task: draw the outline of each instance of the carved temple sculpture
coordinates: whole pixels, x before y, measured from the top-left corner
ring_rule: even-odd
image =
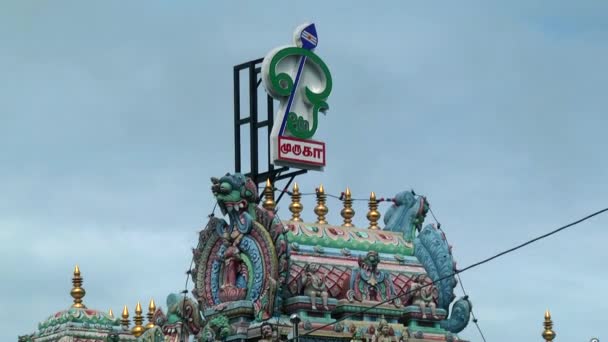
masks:
[[[350,189],[346,190],[341,211],[344,222],[338,225],[328,224],[326,216],[329,210],[323,185],[317,189],[316,223],[304,223],[301,194],[296,184],[292,192],[291,219],[282,221],[276,217],[272,185],[267,181],[261,206],[257,206],[258,192],[252,181],[239,174],[227,174],[220,178],[212,178],[212,191],[225,218],[213,217],[200,235],[198,248],[194,251],[196,268],[192,274],[195,283],[194,296],[200,302],[203,315],[208,319],[223,317],[229,322],[232,336],[245,339],[271,339],[271,331],[266,324],[272,324],[278,338],[286,338],[291,332],[290,314],[301,316],[300,335],[348,314],[355,317],[314,332],[314,339],[359,337],[365,340],[394,341],[409,339],[458,340],[457,334],[468,324],[471,305],[467,298],[454,301],[455,278],[449,277],[433,285],[433,281],[452,274],[455,264],[443,232],[432,225],[423,225],[429,206],[426,198],[409,191],[397,193],[385,216],[383,229],[379,224],[379,202],[373,193],[370,197],[369,228],[355,228],[352,223],[355,215]]]
[[[258,206],[258,192],[255,183],[240,174],[227,174],[222,177],[211,179],[211,190],[222,213],[221,217],[211,217],[199,236],[198,246],[193,249],[194,267],[190,272],[195,285],[191,294],[169,294],[165,309],[157,308],[153,300],[149,305],[146,324],[140,304],[135,307],[132,327],[126,305],[120,317],[85,308],[83,303],[84,291],[78,268],[74,273],[73,306],[52,316],[40,325],[37,333],[20,337],[20,341],[178,341],[194,336],[196,341],[284,341],[291,337],[293,329],[289,317],[296,313],[300,318],[299,329],[301,341],[324,340],[394,342],[401,341],[461,341],[457,334],[465,328],[469,320],[471,304],[467,298],[454,299],[456,280],[451,275],[455,267],[450,248],[442,231],[432,225],[423,225],[429,205],[426,198],[411,191],[399,192],[390,202],[381,228],[379,207],[382,200],[370,194],[367,228],[356,228],[352,222],[355,216],[350,189],[344,192],[342,208],[336,209],[345,220],[335,226],[327,222],[327,214],[332,209],[326,202],[325,187],[317,189],[316,219],[306,223],[300,190],[294,184],[289,207],[292,217],[281,222],[276,214],[272,185],[268,181],[263,193],[262,206]],[[347,319],[334,324],[326,325],[348,315]]]
[[[304,275],[302,275],[301,279],[304,286],[304,290],[303,294],[310,297],[311,305],[312,310],[317,310],[317,298],[321,297],[322,301],[322,305],[325,310],[329,310],[328,305],[328,295],[326,283],[327,273],[322,275],[316,274],[316,269],[318,271],[319,265],[311,264],[305,265]]]

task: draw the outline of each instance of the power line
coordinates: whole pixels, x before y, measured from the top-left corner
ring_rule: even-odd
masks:
[[[188,290],[188,283],[190,279],[195,258],[193,252],[189,269],[186,272],[186,279],[184,289],[182,292],[183,296],[182,315],[185,311],[186,301]],[[181,342],[185,342],[184,335],[185,324],[181,324],[181,332],[180,336]],[[215,216],[215,212],[217,205],[217,200],[213,207],[211,214],[208,215],[209,220],[210,219]],[[199,250],[201,242],[200,238],[197,244],[196,250]],[[209,221],[203,230],[209,229]],[[196,309],[200,312],[200,308]]]
[[[341,192],[340,195],[336,195],[325,192],[325,196],[340,200],[341,201],[343,200],[345,196],[345,192]],[[375,200],[378,202],[393,202],[396,200],[392,197],[379,197]],[[293,196],[294,192],[287,190],[282,190],[274,187],[273,191],[281,193],[285,193],[291,196]],[[310,196],[317,195],[316,192],[312,192],[304,193],[300,192],[299,195],[302,196]],[[352,201],[369,201],[369,198],[351,198]]]
[[[435,215],[432,210],[431,206],[429,204],[429,211],[431,214],[433,218],[437,224],[437,228],[440,229],[441,229],[441,224],[437,219]]]
[[[475,314],[474,313],[472,306],[471,308],[471,315],[473,319],[473,323],[475,324],[478,331],[483,341],[486,342],[486,339],[484,334],[479,324],[478,325],[478,320]],[[464,287],[460,274],[457,273],[456,275],[458,279],[458,283],[459,283],[465,297],[469,297]],[[431,214],[437,225],[438,229],[442,231],[441,228],[441,224],[432,210],[430,206],[429,207],[429,211]]]
[[[486,340],[485,336],[482,331],[478,323],[478,320],[475,315],[472,308],[471,309],[471,314],[473,319],[473,323],[475,324],[480,335],[484,342],[486,342]],[[457,274],[458,280],[459,283],[464,295],[468,297],[467,293],[463,285],[461,278],[459,274]]]
[[[420,289],[434,284],[481,265],[489,262],[497,258],[517,250],[544,238],[548,237],[596,216],[608,211],[608,207],[604,209],[600,210],[571,223],[558,228],[550,232],[533,239],[527,241],[521,244],[492,256],[470,265],[460,270],[457,270],[451,274],[440,278],[440,279],[419,287]],[[385,304],[405,295],[409,294],[414,291],[410,290],[399,296],[395,296],[382,301],[355,314],[348,314],[332,322],[310,330],[299,337],[309,336],[313,332],[326,328],[351,317],[362,314],[379,306]],[[295,340],[295,337],[287,340],[289,342]]]

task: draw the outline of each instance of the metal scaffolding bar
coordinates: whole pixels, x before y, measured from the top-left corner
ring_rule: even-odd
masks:
[[[259,189],[264,187],[265,180],[269,178],[272,184],[283,179],[289,179],[275,202],[278,203],[296,176],[307,173],[307,170],[301,169],[292,170],[288,167],[275,168],[271,156],[270,148],[271,144],[270,136],[274,122],[274,99],[268,95],[260,95],[266,97],[267,109],[267,117],[260,121],[258,104],[259,100],[258,89],[261,84],[260,78],[262,58],[234,66],[234,130],[235,172],[243,173],[242,153],[241,144],[245,142],[241,139],[241,127],[249,124],[249,147],[250,161],[249,170],[245,175],[253,180]],[[248,116],[242,117],[241,109],[241,72],[246,72],[248,89],[249,103]],[[260,170],[259,157],[265,153],[267,157],[266,170]],[[259,143],[260,134],[267,140],[267,151],[260,151]]]

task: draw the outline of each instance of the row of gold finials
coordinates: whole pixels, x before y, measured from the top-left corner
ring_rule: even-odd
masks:
[[[329,209],[326,204],[327,196],[322,184],[316,190],[316,196],[317,204],[313,210],[317,216],[316,224],[328,224],[326,219]],[[353,200],[350,189],[347,187],[342,197],[343,207],[340,213],[343,219],[343,227],[353,227],[352,220],[355,215],[355,211],[352,206]],[[294,183],[289,209],[292,214],[290,221],[302,222],[301,213],[304,207],[301,202],[302,195],[299,190],[297,183]],[[375,193],[371,192],[368,204],[369,210],[366,216],[369,221],[368,229],[380,229],[378,222],[381,216],[378,207],[379,202],[376,197]],[[275,210],[274,188],[268,178],[263,192],[264,196],[263,207],[268,210],[273,211]]]
[[[139,337],[147,330],[154,327],[153,318],[156,308],[155,302],[152,298],[149,303],[148,312],[147,314],[148,322],[145,326],[143,323],[144,319],[142,313],[143,313],[142,308],[139,302],[137,304],[135,310],[134,322],[135,324],[131,331],[134,336]],[[86,293],[85,289],[82,287],[83,279],[80,274],[80,270],[77,264],[74,269],[72,281],[73,287],[70,293],[74,300],[71,308],[86,309],[86,307],[83,303],[83,299]],[[126,304],[123,309],[121,319],[121,324],[127,331],[130,325],[129,314]],[[115,317],[111,308],[108,313],[111,318]]]

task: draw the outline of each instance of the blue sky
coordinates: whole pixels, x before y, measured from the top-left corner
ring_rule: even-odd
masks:
[[[328,145],[328,164],[324,173],[310,173],[297,180],[305,192],[322,183],[330,194],[350,187],[355,197],[366,197],[372,190],[384,198],[411,187],[427,196],[453,247],[459,266],[463,267],[606,206],[608,99],[605,88],[608,77],[608,5],[605,1],[413,2],[313,2],[298,4],[283,2],[232,2],[106,1],[87,4],[77,1],[3,1],[0,16],[0,221],[0,299],[1,341],[34,331],[38,322],[70,304],[70,277],[75,262],[81,266],[89,308],[119,311],[126,303],[130,309],[152,297],[162,305],[168,293],[182,290],[193,247],[212,205],[209,178],[233,170],[232,101],[232,65],[265,55],[270,49],[290,42],[293,28],[305,21],[315,21],[319,34],[319,52],[333,72],[334,84],[328,115],[323,117],[317,136]],[[552,310],[558,340],[585,341],[592,337],[608,338],[604,315],[608,303],[603,297],[608,281],[605,265],[608,217],[600,217],[461,275],[488,341],[539,340],[544,309]],[[358,202],[356,224],[365,225],[365,203]],[[477,342],[481,340],[471,324],[460,336]],[[340,203],[332,201],[329,217],[338,224]],[[305,217],[313,221],[312,198],[305,198]]]

